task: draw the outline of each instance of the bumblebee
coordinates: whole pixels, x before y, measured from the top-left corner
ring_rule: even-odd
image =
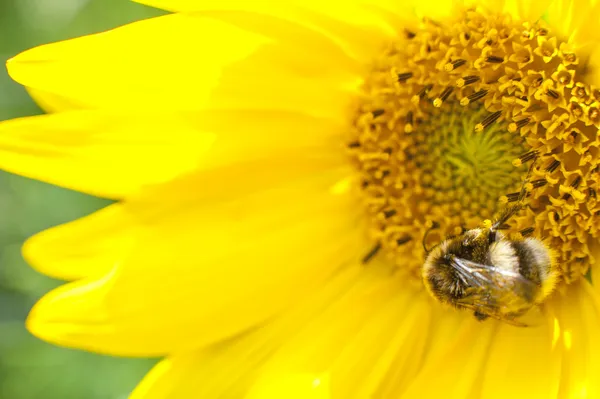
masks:
[[[529,237],[509,238],[498,229],[522,208],[519,204],[505,210],[495,223],[488,222],[484,227],[465,231],[460,235],[448,238],[432,249],[427,256],[422,269],[422,276],[425,285],[432,296],[441,302],[462,309],[472,310],[477,319],[484,320],[490,317],[519,326],[526,325],[517,319],[535,306],[540,304],[551,294],[558,278],[558,272],[550,250],[541,240]]]

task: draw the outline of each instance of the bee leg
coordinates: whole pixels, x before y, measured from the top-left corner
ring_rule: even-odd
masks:
[[[489,316],[478,311],[475,311],[473,314],[478,321],[482,321],[486,320]]]

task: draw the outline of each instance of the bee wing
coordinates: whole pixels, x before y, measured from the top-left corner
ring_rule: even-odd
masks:
[[[450,262],[458,277],[468,288],[465,296],[456,302],[462,306],[483,312],[491,316],[504,312],[499,311],[504,308],[510,308],[510,304],[517,302],[531,302],[535,293],[538,288],[536,284],[515,272],[498,268],[494,266],[482,264],[458,257],[453,257]]]

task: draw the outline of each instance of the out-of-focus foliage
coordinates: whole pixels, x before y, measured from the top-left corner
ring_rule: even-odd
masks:
[[[20,248],[25,238],[43,229],[87,214],[105,205],[106,201],[90,197],[23,178],[0,172],[0,399],[110,399],[125,398],[134,386],[152,365],[153,361],[111,358],[52,346],[34,338],[24,329],[24,321],[28,311],[38,298],[61,283],[36,273],[21,258]],[[124,0],[0,0],[0,60],[3,66],[7,59],[21,51],[36,45],[105,30],[132,21],[158,15],[158,11]],[[12,82],[3,68],[0,77],[0,120],[41,113],[23,88]]]

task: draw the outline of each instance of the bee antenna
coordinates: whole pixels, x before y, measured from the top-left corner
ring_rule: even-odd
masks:
[[[530,179],[531,175],[536,163],[538,156],[536,155],[533,160],[529,168],[526,176],[522,183],[517,199],[516,204],[511,206],[507,206],[498,219],[490,228],[491,231],[495,231],[499,229],[503,225],[513,216],[518,212],[525,206],[524,201],[529,193],[526,186]]]
[[[432,247],[429,250],[426,246],[426,243],[427,237],[431,230],[435,229],[440,227],[438,223],[437,222],[433,222],[431,226],[428,228],[424,234],[422,241],[423,248],[425,252],[425,253],[429,253],[437,244]]]

